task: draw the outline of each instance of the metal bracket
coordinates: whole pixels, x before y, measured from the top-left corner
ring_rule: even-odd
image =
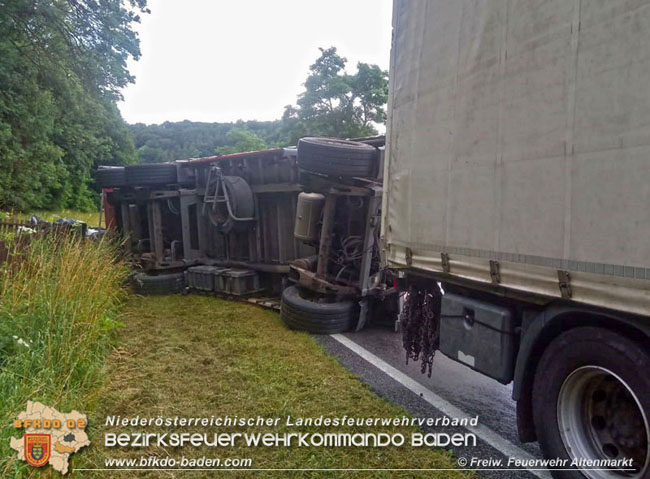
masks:
[[[448,273],[450,272],[450,265],[449,254],[447,253],[441,253],[441,261],[443,272]]]
[[[494,260],[490,260],[489,265],[490,263],[490,273],[491,279],[493,283],[498,284],[501,282],[500,267],[500,266],[499,262]]]
[[[349,296],[353,297],[359,295],[359,289],[352,287],[333,284],[324,279],[318,277],[316,273],[302,269],[293,265],[289,267],[298,274],[298,284],[308,289],[317,293],[328,294],[334,294],[344,296]]]
[[[360,331],[366,323],[369,313],[369,303],[368,299],[363,299],[359,302],[360,308],[359,319],[355,331]]]
[[[567,271],[562,270],[558,270],[559,287],[561,294],[562,298],[566,299],[570,299],[572,297],[572,293],[570,273]]]
[[[409,248],[407,247],[405,251],[405,259],[407,266],[411,266],[412,264],[412,258],[413,254],[411,248]]]
[[[228,192],[223,182],[224,180],[222,172],[219,167],[214,166],[209,169],[203,200],[202,214],[206,216],[207,207],[210,203],[212,211],[216,211],[218,203],[225,203],[229,217],[236,221],[255,221],[256,217],[239,217],[235,215]],[[213,220],[213,218],[209,216],[210,221],[216,226],[219,226]],[[211,193],[212,184],[214,184],[214,192]]]

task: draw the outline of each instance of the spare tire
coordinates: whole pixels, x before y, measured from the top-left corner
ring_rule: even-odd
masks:
[[[177,183],[177,166],[173,163],[160,163],[158,164],[153,163],[149,164],[130,165],[125,167],[126,183],[133,186],[144,185],[164,185]]]
[[[297,150],[297,159],[299,167],[305,170],[330,176],[361,177],[375,176],[378,154],[378,150],[373,146],[359,142],[332,138],[306,137],[299,140]]]
[[[150,275],[143,272],[138,272],[133,277],[132,283],[134,292],[141,295],[167,295],[180,293],[184,291],[185,287],[185,282],[184,273],[170,273],[154,275]]]
[[[282,294],[281,309],[281,319],[291,329],[304,331],[316,334],[331,334],[340,333],[352,329],[359,317],[359,304],[354,301],[343,301],[331,303],[320,303],[310,300],[302,289],[294,285],[285,289]]]
[[[255,209],[254,195],[250,187],[244,178],[236,176],[224,176],[222,179],[224,188],[228,196],[233,214],[238,218],[250,218],[254,217]],[[226,205],[220,204],[217,211],[208,208],[210,219],[219,232],[226,234],[232,231],[244,231],[253,223],[250,221],[238,221],[229,216]]]
[[[224,186],[231,202],[231,207],[235,216],[239,218],[252,218],[254,215],[254,196],[250,187],[244,178],[236,176],[224,176],[223,179]]]
[[[102,188],[118,187],[126,185],[125,174],[125,167],[100,166],[95,175],[95,181],[97,185]]]

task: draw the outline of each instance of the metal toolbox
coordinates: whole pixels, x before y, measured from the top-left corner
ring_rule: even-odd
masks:
[[[215,291],[215,267],[201,265],[188,268],[185,272],[185,277],[186,283],[189,288],[205,291]]]
[[[256,272],[252,270],[238,269],[230,269],[224,273],[222,277],[225,278],[225,292],[234,295],[241,295],[254,292],[259,290],[259,278]]]
[[[466,365],[503,383],[507,383],[512,380],[514,367],[516,339],[515,330],[516,326],[512,312],[507,308],[453,294],[445,294],[442,299],[442,312],[440,322],[440,349],[445,355]]]
[[[219,267],[214,267],[214,271],[215,291],[218,292],[226,292],[226,273],[232,270],[231,268]]]

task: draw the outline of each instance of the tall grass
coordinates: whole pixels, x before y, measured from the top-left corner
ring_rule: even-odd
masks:
[[[54,222],[60,219],[75,219],[86,223],[90,227],[95,227],[99,226],[99,212],[96,211],[92,212],[64,209],[63,210],[53,211],[38,210],[23,212],[10,211],[6,212],[0,212],[0,221],[5,220],[20,222],[28,221],[33,215],[36,215],[47,221]],[[102,219],[103,226],[105,226],[103,217]]]
[[[33,240],[27,247],[12,246],[12,261],[2,264],[0,271],[0,474],[24,468],[24,462],[12,462],[13,451],[9,450],[9,435],[20,436],[23,431],[14,431],[11,426],[14,418],[26,405],[27,400],[41,401],[62,411],[90,409],[96,399],[93,394],[102,380],[105,356],[110,345],[112,331],[118,324],[114,319],[123,295],[122,286],[128,271],[125,265],[117,259],[117,246],[108,239],[93,242],[71,237],[50,237]]]

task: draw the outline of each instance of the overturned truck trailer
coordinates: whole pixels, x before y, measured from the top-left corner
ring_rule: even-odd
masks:
[[[650,477],[650,375],[650,209],[650,83],[648,79],[650,28],[649,2],[584,1],[396,0],[394,5],[383,222],[384,263],[400,276],[400,289],[408,292],[407,311],[437,303],[436,346],[446,355],[505,384],[512,382],[521,441],[538,440],[547,458],[590,461],[629,460],[628,468],[553,471],[556,477],[577,478]]]
[[[290,327],[317,333],[338,332],[361,327],[374,314],[396,313],[396,295],[379,266],[379,241],[383,137],[356,141],[304,137],[296,148],[283,148],[179,161],[172,163],[99,168],[96,181],[104,188],[107,218],[125,237],[127,250],[138,269],[134,276],[134,288],[143,295],[179,292],[189,289],[248,297],[281,298],[283,320]]]

